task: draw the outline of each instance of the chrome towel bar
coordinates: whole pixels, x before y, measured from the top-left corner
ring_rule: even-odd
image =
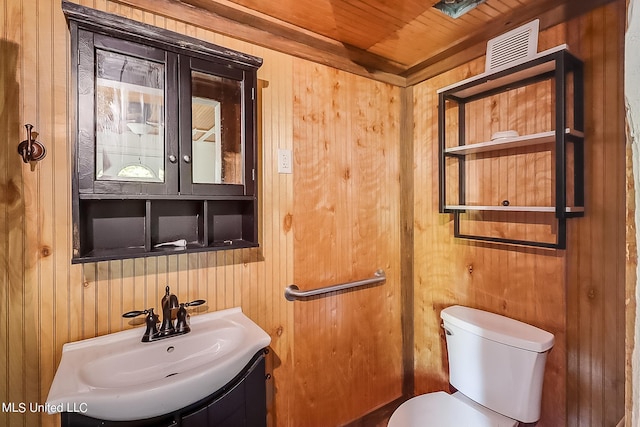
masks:
[[[300,299],[306,299],[311,297],[333,292],[371,285],[383,282],[387,279],[384,270],[379,269],[374,273],[374,277],[366,279],[350,282],[324,287],[306,291],[300,291],[297,285],[293,284],[285,288],[284,296],[289,301],[294,301]]]

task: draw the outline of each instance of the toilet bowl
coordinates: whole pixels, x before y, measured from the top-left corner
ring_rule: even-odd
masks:
[[[518,425],[517,421],[504,416],[479,405],[457,392],[452,395],[442,391],[417,396],[404,402],[392,415],[388,423],[388,427],[514,427]]]
[[[441,391],[417,396],[408,400],[398,407],[389,420],[388,427],[514,427],[521,423],[533,423],[539,420],[544,369],[547,354],[554,344],[554,336],[548,332],[525,323],[497,314],[462,306],[453,306],[442,310],[441,315],[446,338],[449,367],[450,384],[458,391],[452,394]]]

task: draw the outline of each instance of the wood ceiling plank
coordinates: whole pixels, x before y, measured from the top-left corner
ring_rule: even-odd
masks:
[[[318,0],[310,2],[295,0],[270,1],[258,0],[231,0],[233,1],[226,1],[227,5],[232,3],[240,6],[271,17],[309,30],[320,34],[324,34],[335,29],[335,22],[331,19],[333,15],[333,6],[331,0]],[[225,2],[217,2],[218,3],[225,4]],[[322,20],[317,18],[322,16]],[[216,2],[212,0],[210,3]]]
[[[387,39],[371,47],[368,51],[384,57],[391,58],[397,62],[410,64],[414,57],[426,57],[428,51],[439,45],[451,43],[448,33],[433,25],[433,31],[428,31],[429,28],[415,20],[404,28],[396,33],[394,38]],[[406,43],[406,40],[412,40],[412,43]]]
[[[398,23],[398,27],[401,27],[409,23],[427,10],[431,8],[427,3],[420,3],[406,4],[409,2],[399,3],[393,3],[377,0],[346,0],[360,5],[361,8],[369,13],[377,15],[385,19],[394,21]]]
[[[477,8],[455,19],[455,23],[463,23],[472,25],[480,27],[486,25],[491,20],[485,14],[484,18],[483,15]]]
[[[480,4],[477,8],[470,12],[468,13],[471,13],[476,10],[478,15],[483,14],[489,19],[489,20],[494,19],[501,15],[501,12],[494,8],[491,3],[489,3],[485,2],[485,3]]]
[[[371,30],[374,34],[380,32],[380,29],[386,30],[387,27],[395,29],[401,26],[389,21],[387,17],[374,13],[369,7],[365,11],[366,5],[362,2],[354,2],[344,1],[339,3],[340,7],[334,7],[334,18],[338,25],[338,29],[350,29],[355,33],[359,33],[367,38],[372,36]]]
[[[495,1],[490,4],[490,6],[494,8],[496,10],[501,14],[507,13],[513,8],[514,8],[514,5],[512,5],[511,6],[502,1]],[[519,4],[516,4],[515,6],[519,6]]]
[[[408,21],[398,18],[395,14],[389,13],[390,11],[380,7],[380,3],[373,0],[345,0],[339,3],[345,6],[349,5],[358,10],[361,14],[361,18],[366,19],[369,17],[374,17],[378,20],[385,22],[386,25],[391,25],[397,28],[401,27]]]

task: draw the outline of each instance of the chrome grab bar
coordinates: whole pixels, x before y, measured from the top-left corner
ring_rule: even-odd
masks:
[[[350,282],[325,287],[304,291],[300,291],[298,285],[292,284],[285,288],[284,296],[289,301],[294,301],[300,299],[306,299],[311,297],[328,293],[366,286],[383,282],[387,279],[384,270],[379,269],[374,273],[374,277],[366,279]]]

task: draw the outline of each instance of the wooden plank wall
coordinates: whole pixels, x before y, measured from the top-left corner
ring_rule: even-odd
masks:
[[[589,59],[585,67],[586,130],[592,141],[586,159],[587,170],[592,172],[587,180],[588,198],[591,213],[569,230],[569,244],[580,249],[568,253],[569,266],[567,287],[568,303],[567,312],[569,357],[568,362],[568,393],[576,398],[568,399],[569,426],[579,426],[588,422],[594,425],[614,425],[621,419],[624,408],[624,344],[625,316],[624,312],[625,252],[625,139],[623,81],[624,60],[625,1],[618,1],[608,7],[602,8],[577,21],[567,31],[569,44],[578,46],[582,55]]]
[[[399,89],[224,37],[182,22],[106,0],[83,0],[79,3],[263,57],[265,62],[258,75],[261,82],[261,249],[71,265],[71,218],[69,108],[69,36],[60,3],[47,0],[11,0],[0,4],[0,132],[3,142],[0,154],[0,402],[44,403],[65,343],[133,327],[119,316],[129,310],[157,306],[165,285],[169,283],[181,301],[204,297],[210,310],[238,306],[272,336],[269,364],[273,377],[269,384],[269,426],[300,426],[299,416],[307,426],[345,423],[399,396],[401,386],[399,204],[398,164],[399,136]],[[367,277],[377,268],[385,268],[389,279],[383,286],[306,303],[285,301],[283,287],[298,280],[302,288]],[[20,160],[15,147],[24,138],[23,123],[32,122],[48,150],[47,157],[32,170]],[[0,413],[0,426],[57,426],[59,417],[28,413]],[[277,175],[275,155],[278,147],[294,149],[294,175]],[[343,402],[358,401],[334,411],[335,398]],[[324,386],[335,378],[335,389]]]
[[[388,279],[384,285],[295,304],[296,372],[306,372],[296,376],[295,399],[300,402],[294,418],[297,426],[337,426],[353,420],[355,414],[364,414],[399,397],[402,392],[402,349],[400,289],[399,176],[400,89],[383,83],[375,83],[338,71],[297,62],[294,67],[296,82],[294,86],[294,129],[295,141],[294,187],[305,191],[296,192],[293,215],[295,245],[294,262],[294,280],[306,289],[370,277],[376,269],[384,269]]]
[[[452,220],[449,216],[437,213],[437,89],[484,71],[484,61],[480,59],[414,86],[415,154],[414,184],[416,189],[414,210],[415,368],[416,393],[421,393],[446,388],[448,379],[446,353],[439,315],[440,309],[453,304],[463,304],[507,315],[538,326],[555,334],[556,343],[548,358],[540,426],[615,426],[624,414],[624,280],[625,238],[624,221],[625,191],[624,176],[625,166],[622,85],[622,37],[624,33],[624,1],[619,1],[540,33],[540,50],[567,42],[572,52],[585,61],[586,135],[586,197],[587,213],[584,218],[568,220],[568,250],[554,251],[511,248],[453,239]],[[533,129],[545,120],[534,107],[535,103],[525,101],[522,112],[525,126]],[[494,117],[489,104],[483,121],[490,126]],[[539,96],[532,92],[529,97],[533,100]]]

